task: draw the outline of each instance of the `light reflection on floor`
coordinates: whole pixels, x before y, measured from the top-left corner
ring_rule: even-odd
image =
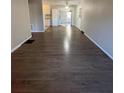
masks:
[[[64,41],[64,49],[67,54],[68,54],[70,50],[70,46],[71,36],[72,33],[71,30],[72,32],[71,25],[67,25],[65,26],[66,28],[66,35]]]

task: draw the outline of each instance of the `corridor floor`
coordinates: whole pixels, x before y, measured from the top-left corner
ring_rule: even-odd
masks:
[[[46,32],[38,33],[33,33],[33,37],[31,38],[35,40],[33,43],[29,44],[24,44],[12,54],[12,93],[113,93],[113,63],[111,59],[106,56],[103,52],[75,27],[70,28],[69,26],[67,27],[57,26],[59,27],[53,27],[49,28]]]

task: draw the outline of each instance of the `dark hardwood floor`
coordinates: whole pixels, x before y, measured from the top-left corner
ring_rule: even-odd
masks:
[[[68,26],[68,29],[64,27],[60,26],[57,27],[49,28],[46,32],[42,33],[33,33],[33,38],[35,41],[31,43],[25,44],[23,45],[13,53],[12,54],[12,93],[113,93],[113,63],[111,59],[109,58],[97,47],[84,35],[76,28],[75,27],[69,28]]]

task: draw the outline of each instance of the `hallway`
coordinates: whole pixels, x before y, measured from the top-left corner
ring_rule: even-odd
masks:
[[[112,89],[113,83],[113,65],[112,60],[108,57],[94,44],[84,35],[75,27],[67,27],[59,26],[57,27],[53,27],[49,28],[46,32],[42,33],[42,32],[33,33],[33,35],[32,39],[34,39],[34,42],[30,44],[24,44],[12,54],[12,93],[112,93],[113,87]]]

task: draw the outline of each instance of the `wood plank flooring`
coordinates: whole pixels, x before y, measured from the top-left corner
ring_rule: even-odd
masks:
[[[80,32],[77,28],[73,27],[72,28],[68,27],[67,28],[60,26],[57,27],[53,27],[48,29],[46,32],[42,33],[33,33],[33,37],[32,39],[36,40],[31,44],[25,44],[18,49],[13,53],[12,54],[12,93],[113,93],[113,63],[111,59],[109,58],[97,47],[84,35]]]

